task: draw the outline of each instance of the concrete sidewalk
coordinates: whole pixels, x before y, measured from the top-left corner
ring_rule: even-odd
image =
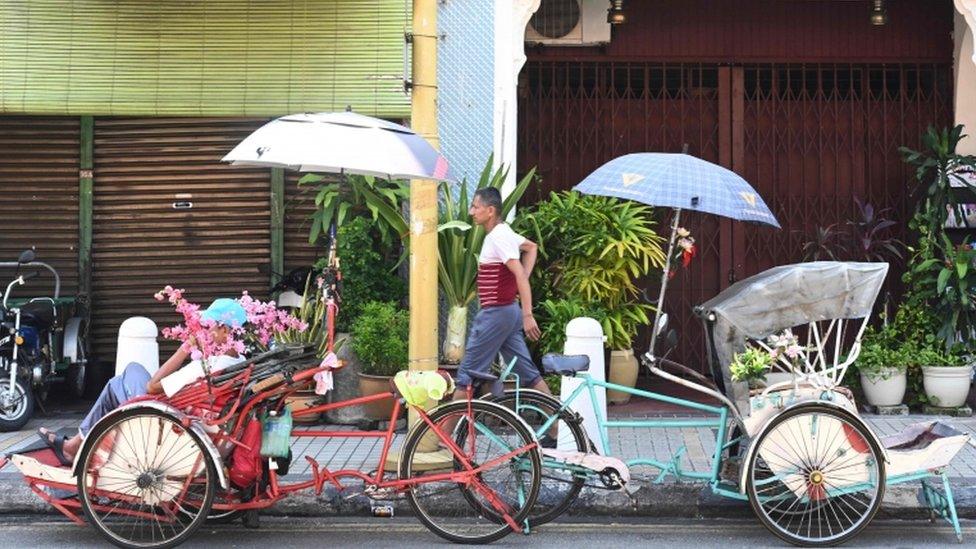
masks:
[[[703,516],[732,517],[752,514],[748,504],[715,496],[703,484],[687,482],[676,483],[672,477],[663,484],[652,484],[658,472],[650,468],[634,468],[632,475],[638,489],[631,494],[586,488],[571,512],[575,514],[698,517]],[[613,454],[625,461],[639,457],[667,460],[682,446],[686,448],[681,465],[683,470],[707,471],[715,443],[713,431],[703,428],[673,429],[618,428],[610,431]],[[377,439],[337,438],[333,439],[295,437],[292,445],[294,457],[290,473],[282,480],[286,482],[310,479],[311,469],[304,456],[308,456],[332,470],[349,469],[376,470],[383,443]],[[356,515],[368,513],[370,501],[362,496],[349,498],[328,487],[319,497],[311,493],[296,495],[283,501],[267,512],[309,516]],[[953,461],[948,472],[961,517],[976,518],[976,448],[966,445]],[[55,512],[28,490],[17,469],[10,465],[0,471],[0,513]],[[865,414],[864,417],[879,436],[895,433],[914,423],[941,419],[976,437],[976,418],[938,418],[934,416],[878,416]],[[33,419],[23,431],[0,434],[0,455],[36,440],[35,430],[42,425],[51,428],[74,428],[81,420],[81,414],[63,414],[53,418]],[[926,517],[917,500],[918,483],[889,487],[880,516],[897,517]],[[350,494],[359,491],[353,482],[348,484]],[[398,434],[394,448],[402,442],[403,434]],[[683,416],[669,414],[652,416],[678,418]],[[335,429],[352,429],[351,427],[331,426]],[[632,414],[626,419],[637,419]]]

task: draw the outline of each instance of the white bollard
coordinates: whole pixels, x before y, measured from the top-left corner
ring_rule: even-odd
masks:
[[[589,359],[588,374],[596,381],[605,382],[604,347],[605,337],[600,324],[597,320],[587,317],[579,317],[570,321],[566,327],[566,341],[563,355],[587,355]],[[596,403],[591,403],[590,394],[586,388],[569,406],[583,417],[583,426],[590,440],[602,447],[600,433],[595,410],[599,410],[602,418],[607,418],[606,391],[605,387],[594,387]],[[579,379],[563,377],[561,387],[561,399],[565,402],[583,381]],[[600,452],[606,454],[607,448]]]
[[[124,321],[120,327],[118,336],[115,374],[120,375],[129,363],[134,362],[141,364],[151,376],[159,369],[159,347],[156,339],[158,334],[157,326],[151,319],[144,317],[130,317]]]

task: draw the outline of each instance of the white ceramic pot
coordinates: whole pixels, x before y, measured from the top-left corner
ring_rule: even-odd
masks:
[[[862,372],[860,376],[861,384],[868,404],[875,406],[896,406],[902,404],[907,384],[907,373],[903,370],[899,371],[894,368],[890,368],[873,380]]]
[[[925,392],[932,405],[940,407],[950,408],[962,406],[965,402],[969,391],[973,365],[953,367],[923,367],[923,381]]]

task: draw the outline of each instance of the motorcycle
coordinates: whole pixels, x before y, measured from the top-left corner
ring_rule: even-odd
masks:
[[[0,412],[0,431],[5,432],[21,429],[32,416],[36,406],[42,407],[52,383],[66,382],[72,394],[79,397],[84,394],[88,351],[86,337],[86,307],[76,299],[60,297],[60,277],[55,269],[46,263],[36,261],[34,250],[27,250],[21,254],[16,263],[2,262],[0,267],[16,267],[17,275],[6,287],[0,307]],[[55,282],[54,296],[12,300],[13,289],[41,275],[40,271],[19,274],[24,267],[46,268],[53,275]]]

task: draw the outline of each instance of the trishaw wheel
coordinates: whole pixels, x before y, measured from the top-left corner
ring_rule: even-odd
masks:
[[[826,406],[813,404],[787,411],[771,420],[769,427],[755,440],[747,471],[747,492],[752,508],[766,528],[785,541],[799,546],[824,546],[841,544],[857,535],[871,520],[880,506],[885,490],[885,474],[883,454],[871,433],[850,412]]]
[[[464,437],[463,458],[438,446],[443,442],[428,423],[421,422],[410,432],[403,447],[399,467],[400,479],[416,482],[407,493],[408,501],[421,522],[435,534],[454,543],[475,544],[489,543],[503,537],[513,531],[512,525],[523,526],[539,493],[541,470],[541,460],[534,434],[514,413],[498,405],[482,401],[471,402],[463,401],[456,401],[438,407],[429,413],[429,419],[446,436],[457,442],[457,429],[469,429],[469,435]],[[468,471],[484,467],[479,473],[464,475]],[[478,503],[472,506],[471,497]]]
[[[158,549],[176,546],[187,539],[206,521],[219,482],[215,466],[202,439],[192,430],[184,427],[178,419],[158,410],[147,408],[136,408],[124,411],[96,425],[90,433],[79,458],[78,491],[81,504],[88,521],[110,542],[122,548]]]
[[[587,475],[571,471],[561,462],[543,457],[540,493],[527,522],[534,527],[547,523],[561,516],[577,498],[586,481]],[[489,400],[517,412],[541,440],[547,433],[541,429],[560,410],[562,403],[554,397],[533,391],[521,391],[517,394],[511,391]],[[564,410],[559,416],[549,431],[555,430],[555,449],[572,452],[586,452],[590,450],[591,444],[577,417]],[[459,430],[458,435],[462,438],[467,431]]]

